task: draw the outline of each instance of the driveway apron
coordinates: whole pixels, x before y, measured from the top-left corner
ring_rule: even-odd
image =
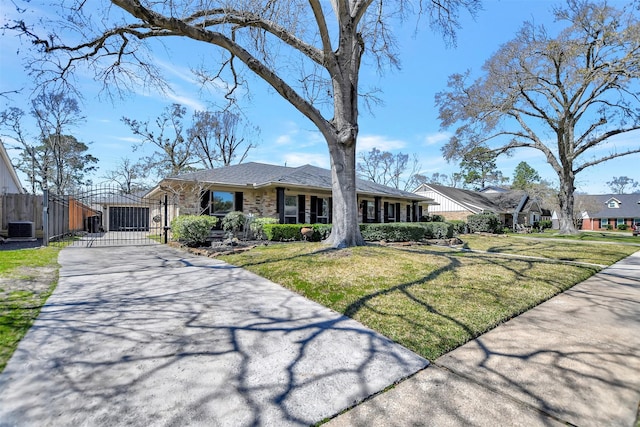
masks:
[[[60,252],[60,283],[0,377],[0,425],[48,425],[63,426],[130,425],[277,426],[313,424],[340,411],[425,367],[429,362],[358,323],[260,277],[217,260],[194,256],[162,245],[142,247],[92,248],[67,248]]]

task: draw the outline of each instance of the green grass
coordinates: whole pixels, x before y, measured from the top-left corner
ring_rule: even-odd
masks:
[[[45,248],[17,250],[8,250],[0,251],[0,277],[10,274],[15,273],[17,269],[25,266],[34,267],[38,267],[49,266],[57,262],[59,248],[47,247]]]
[[[527,235],[519,235],[519,237],[529,237],[549,239],[559,239],[572,241],[599,242],[622,243],[630,243],[640,245],[640,236],[631,236],[630,231],[620,232],[611,231],[597,232],[583,232],[573,235],[565,235],[552,231],[548,230],[542,233],[534,233]]]
[[[58,267],[57,260],[59,248],[47,247],[47,248],[6,251],[0,251],[0,373],[3,369],[11,356],[39,313],[41,308],[54,290],[57,283],[57,273]],[[40,268],[46,268],[44,275],[37,273]]]
[[[221,259],[254,272],[363,323],[431,360],[457,347],[512,317],[517,315],[594,274],[598,267],[569,265],[537,260],[508,259],[503,256],[456,251],[430,246],[398,247],[367,246],[338,250],[328,249],[320,244],[303,243],[265,245],[240,254],[222,256]],[[621,249],[606,257],[600,255],[602,245],[591,245],[590,249],[584,248],[578,258],[582,260],[611,260],[634,250],[629,248]],[[552,249],[561,250],[562,244],[549,244],[546,249],[518,250],[522,254],[538,255],[545,252],[550,258]],[[481,244],[477,241],[470,246]]]
[[[475,235],[471,234],[462,236],[469,249],[500,253],[540,257],[557,260],[590,263],[601,265],[609,265],[637,251],[639,247],[627,245],[605,244],[599,244],[595,242],[578,241],[566,242],[560,242],[553,240],[533,239],[529,237],[506,235],[494,237]]]

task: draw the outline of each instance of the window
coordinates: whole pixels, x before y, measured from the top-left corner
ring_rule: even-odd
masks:
[[[617,218],[617,222],[616,224],[617,226],[622,225],[626,224],[625,223],[625,222],[624,218]]]
[[[387,213],[386,211],[387,218],[389,222],[395,222],[396,216],[396,208],[395,204],[391,203],[388,203],[387,208]]]
[[[608,208],[619,208],[619,203],[618,201],[614,199],[610,199],[607,203]]]
[[[218,215],[216,216],[225,215],[234,210],[234,200],[235,194],[231,192],[220,192],[216,191],[211,193],[211,204],[210,215]]]
[[[320,223],[327,224],[329,220],[329,199],[323,198],[317,198],[317,222]]]
[[[603,218],[599,221],[601,222],[600,228],[605,229],[607,228],[609,224],[608,223],[608,218]]]
[[[367,200],[365,208],[366,208],[366,215],[368,222],[374,222],[376,217],[375,212],[375,205],[374,201],[371,201]]]
[[[296,224],[298,216],[298,197],[296,196],[287,195],[285,198],[285,205],[284,209],[285,223],[288,224]]]

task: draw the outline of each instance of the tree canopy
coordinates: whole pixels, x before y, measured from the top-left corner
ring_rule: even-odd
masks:
[[[444,128],[455,127],[455,134],[442,150],[447,159],[459,158],[477,146],[489,145],[496,154],[527,148],[541,151],[559,178],[560,186],[558,195],[560,231],[567,233],[575,232],[573,221],[575,176],[590,167],[620,157],[640,152],[639,144],[615,146],[608,143],[612,137],[640,130],[640,25],[636,10],[630,5],[617,9],[604,2],[595,3],[581,0],[569,0],[566,7],[555,8],[554,12],[557,22],[567,26],[555,36],[547,29],[532,22],[525,23],[514,39],[506,43],[484,64],[481,76],[474,80],[470,71],[450,76],[447,90],[436,95],[441,124]]]
[[[541,178],[536,170],[530,166],[527,162],[522,161],[516,166],[511,187],[513,189],[526,190],[532,187],[531,186],[540,182]]]

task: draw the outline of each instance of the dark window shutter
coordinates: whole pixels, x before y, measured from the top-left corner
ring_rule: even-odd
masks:
[[[387,223],[389,222],[389,204],[388,202],[384,202],[384,222]]]
[[[401,222],[400,209],[400,203],[396,203],[395,206],[395,221],[397,222]]]
[[[210,197],[211,191],[209,190],[205,190],[201,192],[201,201],[200,199],[201,213],[203,215],[210,215],[210,203],[211,195]]]
[[[406,222],[412,222],[411,219],[411,206],[412,205],[408,204],[406,206]]]
[[[367,212],[368,214],[368,202],[367,200],[363,200],[362,203],[362,221],[363,223],[367,223],[368,221]]]
[[[304,224],[305,222],[305,203],[306,199],[305,195],[298,195],[298,223],[300,223]]]
[[[374,222],[376,223],[380,223],[381,221],[380,216],[381,198],[379,197],[375,197],[374,202],[375,211],[374,212]]]
[[[313,224],[317,222],[318,211],[319,212],[321,208],[321,202],[319,205],[317,196],[311,196],[310,199],[310,223]]]
[[[276,211],[279,215],[279,221],[280,225],[285,223],[284,219],[284,188],[280,187],[279,187],[277,188],[276,189]]]
[[[235,196],[234,207],[235,211],[243,212],[243,192],[235,192]]]

